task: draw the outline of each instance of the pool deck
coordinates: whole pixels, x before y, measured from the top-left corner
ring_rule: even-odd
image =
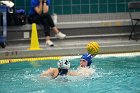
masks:
[[[40,26],[39,27],[37,26],[39,42],[42,49],[43,50],[27,50],[30,46],[30,41],[31,29],[31,25],[27,24],[27,25],[11,27],[8,27],[7,37],[6,46],[4,49],[0,48],[0,60],[3,59],[25,58],[36,57],[41,57],[68,56],[73,55],[75,56],[80,55],[86,52],[86,45],[91,41],[95,41],[99,43],[100,47],[100,54],[120,53],[131,52],[140,52],[140,39],[139,41],[131,40],[128,39],[132,28],[131,27],[131,23],[129,17],[127,13],[114,14],[114,13],[110,15],[110,14],[106,13],[108,14],[87,15],[72,15],[59,16],[57,21],[61,22],[56,26],[60,29],[59,30],[66,34],[68,36],[63,40],[61,40],[57,39],[51,31],[51,39],[54,43],[55,45],[54,47],[50,47],[45,44],[45,39],[43,33],[43,32]],[[135,14],[139,17],[139,13]],[[79,22],[71,22],[71,20],[75,21]],[[139,26],[138,31],[139,33],[140,27],[140,26]],[[28,38],[26,38],[26,34],[27,36]],[[140,38],[140,34],[139,37],[137,38]],[[82,20],[82,21],[78,21],[80,20]],[[92,19],[93,21],[90,20]],[[1,26],[0,29],[1,31]]]
[[[86,52],[86,44],[91,41],[95,41],[99,43],[100,47],[100,54],[118,53],[133,52],[140,52],[140,41],[130,40],[128,40],[128,38],[129,34],[127,33],[123,34],[118,34],[100,35],[85,35],[71,36],[67,36],[64,40],[60,40],[54,37],[52,37],[52,41],[53,41],[55,45],[54,47],[50,47],[45,44],[45,40],[43,39],[39,39],[41,50],[28,50],[28,49],[30,46],[30,41],[28,41],[24,40],[23,42],[16,41],[12,43],[14,44],[9,44],[13,42],[11,42],[7,45],[5,49],[0,49],[0,59],[6,59],[21,58],[38,57],[43,57],[60,56],[69,56],[73,55],[75,56],[80,55]]]

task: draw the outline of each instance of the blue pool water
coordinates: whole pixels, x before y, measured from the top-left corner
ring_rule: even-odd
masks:
[[[116,57],[117,56],[103,57],[99,56],[93,59],[92,69],[96,69],[96,70],[94,74],[90,77],[86,77],[70,76],[67,77],[67,81],[56,79],[45,78],[43,79],[39,77],[42,71],[43,71],[51,67],[57,67],[57,63],[56,65],[57,60],[53,60],[30,62],[23,62],[6,64],[0,65],[0,93],[140,93],[140,56],[130,56],[120,57],[122,56]],[[75,69],[78,67],[79,63],[79,58],[73,58],[75,59],[71,59],[71,69]]]

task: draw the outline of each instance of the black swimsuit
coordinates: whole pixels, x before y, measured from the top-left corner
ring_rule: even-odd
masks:
[[[64,76],[62,75],[67,75],[68,71],[68,69],[62,69],[58,68],[59,72],[57,76],[59,75]]]

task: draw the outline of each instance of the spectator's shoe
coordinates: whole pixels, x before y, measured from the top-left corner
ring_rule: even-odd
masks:
[[[63,32],[58,32],[55,36],[60,39],[64,39],[66,36],[66,34],[61,33]]]
[[[46,43],[48,45],[51,47],[55,46],[54,45],[54,44],[51,40],[47,40]]]

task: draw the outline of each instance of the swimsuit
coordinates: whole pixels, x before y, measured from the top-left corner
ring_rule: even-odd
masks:
[[[68,69],[62,69],[58,68],[59,72],[57,76],[59,75],[64,76],[62,75],[67,75],[68,71]]]

